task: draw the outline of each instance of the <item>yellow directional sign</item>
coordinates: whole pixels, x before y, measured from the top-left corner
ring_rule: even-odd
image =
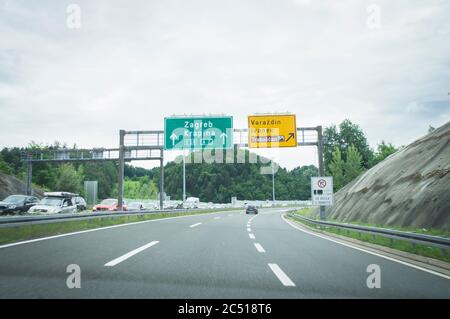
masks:
[[[295,115],[250,115],[248,118],[248,144],[250,148],[266,148],[289,147],[297,147],[297,136],[296,119]]]

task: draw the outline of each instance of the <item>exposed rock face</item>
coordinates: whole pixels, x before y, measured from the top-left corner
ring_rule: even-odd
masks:
[[[25,194],[26,190],[26,185],[24,182],[17,178],[13,176],[2,173],[0,173],[0,200],[2,200],[8,196],[10,195],[21,194]],[[41,197],[43,196],[43,192],[42,191],[37,189],[33,189],[33,195],[38,196],[36,197]]]
[[[327,210],[327,216],[343,221],[358,221],[391,226],[398,226],[420,228],[432,228],[450,231],[450,121],[446,124],[390,156],[369,170],[347,185],[335,194],[335,205]]]

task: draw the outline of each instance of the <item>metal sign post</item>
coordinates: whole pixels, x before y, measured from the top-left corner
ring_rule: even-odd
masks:
[[[164,131],[127,131],[121,130],[120,133],[119,145],[118,192],[118,209],[122,211],[123,205],[123,195],[124,165],[125,161],[149,159],[152,160],[160,160],[160,183],[159,187],[160,191],[159,201],[161,211],[164,207],[164,143],[163,139]],[[142,153],[150,153],[150,157],[146,157],[142,158]],[[159,156],[152,156],[152,151],[159,152]]]
[[[318,126],[317,128],[318,138],[317,144],[318,150],[318,158],[319,172],[319,176],[325,176],[324,162],[323,159],[323,141],[322,130],[322,126]],[[319,207],[320,217],[321,221],[326,219],[326,215],[325,206],[322,205]]]
[[[186,163],[184,150],[183,152],[183,205],[186,201]]]

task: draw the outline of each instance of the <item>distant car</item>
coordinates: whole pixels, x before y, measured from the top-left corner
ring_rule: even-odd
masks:
[[[87,209],[87,205],[86,202],[83,197],[77,196],[76,197],[72,197],[74,198],[72,199],[74,203],[77,207],[77,210],[80,211],[85,211]]]
[[[77,206],[72,202],[72,198],[76,196],[76,194],[65,192],[52,192],[50,193],[44,193],[45,197],[36,205],[30,208],[28,212],[33,214],[36,213],[48,214],[67,213],[77,213]]]
[[[246,208],[246,214],[258,214],[258,210],[256,206],[252,205],[248,205]]]
[[[144,207],[142,203],[140,202],[129,202],[127,206],[127,210],[130,211],[144,210]]]
[[[118,200],[116,199],[104,199],[101,203],[93,207],[93,211],[95,212],[100,211],[118,211]],[[126,202],[124,200],[122,209],[125,211],[127,210]]]
[[[2,201],[0,201],[0,215],[9,214],[22,213],[27,212],[30,208],[38,203],[39,199],[33,196],[19,195],[11,195],[7,197]]]

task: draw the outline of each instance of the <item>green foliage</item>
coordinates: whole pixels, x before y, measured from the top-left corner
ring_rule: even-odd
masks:
[[[385,143],[385,141],[382,141],[379,145],[378,143],[377,151],[374,157],[372,162],[372,166],[374,166],[392,154],[398,151],[398,150],[395,146],[390,143]]]
[[[261,158],[255,163],[249,163],[249,151],[234,147],[234,164],[220,163],[194,163],[194,153],[190,154],[190,161],[186,164],[187,196],[199,197],[204,202],[229,202],[236,195],[239,199],[260,200],[272,200],[272,174],[261,174],[262,167],[270,167],[269,160]],[[324,150],[326,172],[334,177],[334,184],[336,191],[367,168],[369,168],[397,150],[394,146],[383,141],[375,154],[369,147],[364,133],[359,126],[345,119],[339,126],[332,125],[324,130],[325,143]],[[98,181],[98,195],[99,199],[117,196],[117,163],[107,161],[103,162],[86,162],[73,164],[68,166],[52,163],[33,163],[33,184],[47,190],[75,190],[82,194],[84,181]],[[316,166],[295,167],[291,172],[279,167],[275,177],[276,200],[306,200],[310,198],[310,177],[319,175]],[[125,164],[124,173],[126,180],[124,184],[125,197],[131,198],[154,199],[159,191],[160,167],[149,170]],[[0,153],[0,171],[25,179],[26,168],[21,159],[22,153],[32,150],[41,151],[59,149],[68,146],[57,141],[51,145],[43,145],[31,142],[27,148],[4,148]],[[169,162],[165,167],[165,192],[174,199],[182,200],[182,161]],[[240,163],[237,158],[246,158],[245,163]]]
[[[112,197],[117,194],[117,183],[118,179],[117,175],[118,173],[117,168],[117,164],[112,162],[91,162],[83,163],[85,179],[87,181],[98,181],[98,198],[102,199]]]
[[[255,163],[249,163],[249,151],[235,148],[234,157],[234,164],[220,163],[193,163],[194,154],[190,154],[186,166],[186,186],[187,196],[199,197],[202,202],[230,202],[235,195],[238,199],[259,200],[272,200],[272,174],[261,174],[261,168],[271,166],[266,159],[260,159]],[[289,172],[285,169],[279,168],[275,176],[276,200],[310,199],[310,177],[319,175],[315,166],[303,166]],[[172,199],[182,200],[182,175],[183,165],[181,160],[168,163],[165,168],[165,191]],[[159,185],[159,168],[154,168],[153,174],[156,185]],[[246,163],[237,163],[238,158],[246,157]]]
[[[332,158],[331,162],[328,167],[328,170],[333,178],[333,183],[334,191],[338,190],[354,179],[361,174],[363,170],[362,164],[362,158],[357,149],[352,144],[348,149],[347,154],[347,158],[345,162],[342,158],[340,149],[336,146],[332,154]]]
[[[134,179],[136,180],[132,180],[128,178],[124,181],[124,197],[131,199],[156,199],[157,197],[158,190],[154,182],[147,176],[143,176]]]
[[[347,155],[347,159],[344,165],[344,181],[345,185],[360,175],[363,170],[362,163],[362,158],[357,149],[357,148],[352,145],[351,145],[348,150]]]
[[[347,119],[340,123],[339,130],[335,125],[325,128],[324,133],[324,138],[326,142],[324,145],[324,151],[325,163],[330,163],[332,160],[333,152],[337,146],[341,152],[342,159],[346,162],[349,148],[353,145],[358,151],[361,156],[362,162],[362,166],[367,169],[371,167],[372,159],[374,155],[368,144],[365,134],[359,126]]]
[[[11,174],[13,173],[13,169],[8,163],[4,161],[2,154],[0,152],[0,172],[7,174]]]
[[[342,160],[341,153],[340,149],[336,146],[332,154],[332,159],[330,164],[329,165],[329,171],[331,175],[332,177],[333,175],[333,185],[334,191],[336,191],[343,187],[345,185],[344,170],[344,166],[345,162]]]
[[[57,177],[55,183],[55,190],[62,191],[77,193],[83,193],[83,188],[82,183],[83,185],[84,176],[82,166],[77,171],[72,164],[61,164],[57,169],[57,174],[56,172]]]
[[[366,136],[359,126],[346,119],[339,124],[339,127],[332,125],[324,129],[324,153],[326,173],[334,177],[334,189],[337,191],[362,173],[364,170],[369,169],[389,156],[398,150],[397,148],[390,143],[381,142],[378,146],[376,153],[369,147]]]

